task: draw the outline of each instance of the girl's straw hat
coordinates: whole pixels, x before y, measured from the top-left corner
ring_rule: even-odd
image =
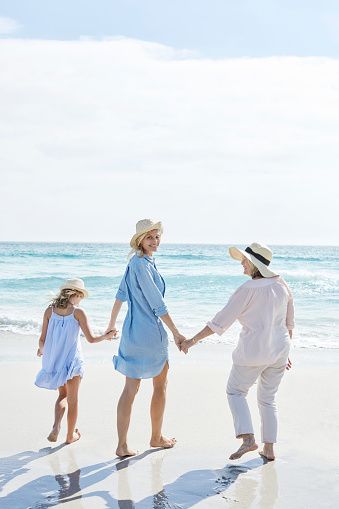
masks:
[[[136,223],[136,232],[133,236],[130,241],[130,246],[137,251],[138,247],[137,241],[139,237],[150,231],[155,230],[160,230],[161,234],[162,232],[162,223],[160,222],[155,222],[150,219],[142,219]]]
[[[260,272],[263,277],[273,277],[279,275],[274,272],[268,269],[268,265],[269,265],[273,257],[271,249],[264,245],[257,243],[253,243],[244,250],[242,250],[236,247],[229,247],[229,254],[233,259],[242,261],[244,257],[251,261],[254,266],[258,268]]]
[[[83,280],[79,278],[80,279],[67,279],[64,284],[60,286],[60,290],[68,289],[75,290],[80,292],[85,296],[83,297],[88,297],[88,292],[85,287],[84,282]]]

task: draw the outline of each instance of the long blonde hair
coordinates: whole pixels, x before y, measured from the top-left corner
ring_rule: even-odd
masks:
[[[82,292],[72,289],[62,289],[57,296],[52,299],[51,302],[51,307],[53,307],[61,309],[66,309],[70,303],[70,299],[74,296],[83,296]]]

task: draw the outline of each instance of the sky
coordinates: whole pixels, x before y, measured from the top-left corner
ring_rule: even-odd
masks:
[[[247,244],[256,240],[271,244],[319,244],[338,245],[339,78],[339,3],[332,1],[274,1],[180,0],[90,1],[0,0],[0,241],[127,242],[133,234],[137,220],[147,217],[164,221],[164,242]]]

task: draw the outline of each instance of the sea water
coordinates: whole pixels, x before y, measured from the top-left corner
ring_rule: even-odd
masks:
[[[0,247],[0,330],[23,335],[39,333],[43,312],[52,297],[66,278],[82,277],[91,295],[80,304],[87,312],[92,328],[97,333],[106,329],[115,295],[126,266],[129,247],[125,244],[59,243],[19,243],[1,242]],[[247,280],[240,264],[228,256],[227,245],[162,244],[155,256],[156,264],[166,283],[166,302],[171,315],[179,330],[188,337],[199,330],[223,307],[234,290]],[[339,247],[309,246],[272,246],[274,257],[271,267],[285,278],[294,295],[296,312],[295,344],[299,347],[312,348],[339,348]],[[240,325],[235,324],[221,337],[214,335],[205,341],[235,344]],[[120,328],[126,309],[125,303],[118,324]]]

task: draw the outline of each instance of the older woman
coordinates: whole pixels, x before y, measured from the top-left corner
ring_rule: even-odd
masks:
[[[128,264],[118,290],[107,330],[115,330],[116,320],[123,302],[127,301],[128,309],[123,326],[118,355],[113,358],[114,368],[126,376],[125,386],[118,403],[117,412],[118,445],[116,453],[120,457],[131,456],[136,453],[127,446],[127,436],[133,402],[142,378],[153,378],[153,394],[151,404],[151,413],[152,433],[150,443],[151,447],[159,447],[168,448],[173,447],[176,441],[172,438],[165,438],[162,434],[162,425],[165,406],[168,365],[168,337],[162,322],[169,328],[178,347],[185,338],[179,333],[168,312],[164,299],[165,283],[156,267],[153,255],[157,250],[161,240],[162,226],[160,222],[154,222],[149,219],[142,219],[136,225],[136,232],[130,242],[133,255]]]
[[[239,449],[231,455],[229,459],[238,459],[246,452],[257,450],[251,418],[246,398],[249,388],[258,380],[257,396],[261,420],[261,433],[264,446],[260,454],[270,460],[275,460],[273,446],[277,437],[277,415],[275,401],[275,395],[286,368],[292,367],[288,357],[294,322],[293,298],[287,285],[281,277],[268,268],[272,258],[272,251],[266,246],[254,243],[244,250],[232,247],[228,251],[232,258],[241,261],[245,273],[252,279],[240,286],[230,298],[225,307],[197,334],[193,338],[182,343],[181,348],[185,353],[202,339],[214,333],[222,335],[237,319],[242,326],[238,344],[233,353],[233,364],[227,386],[227,393],[229,404],[233,417],[236,437],[244,440]]]

